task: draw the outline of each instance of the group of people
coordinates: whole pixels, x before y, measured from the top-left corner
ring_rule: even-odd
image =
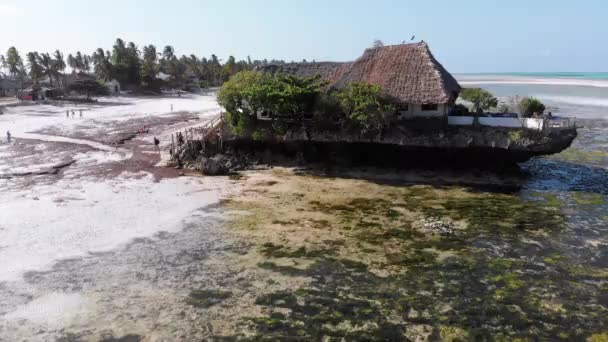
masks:
[[[83,119],[83,110],[81,109],[79,109],[79,118]],[[70,118],[70,110],[66,110],[66,118]],[[74,118],[75,118],[75,112],[73,108],[71,111],[71,117]]]

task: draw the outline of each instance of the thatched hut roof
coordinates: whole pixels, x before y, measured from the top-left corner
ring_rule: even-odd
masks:
[[[461,89],[460,85],[448,71],[436,60],[425,42],[395,45],[367,49],[362,56],[352,63],[335,63],[331,62],[315,63],[295,63],[278,66],[268,66],[264,68],[264,72],[292,74],[303,77],[318,75],[330,82],[330,87],[341,88],[351,82],[360,82],[380,85],[387,96],[391,97],[396,103],[415,104],[448,103],[454,101]]]
[[[286,74],[301,77],[308,77],[319,76],[332,84],[338,81],[351,67],[353,63],[327,62],[307,62],[305,63],[291,63],[279,65],[270,65],[262,67],[261,70],[266,73],[275,74]]]

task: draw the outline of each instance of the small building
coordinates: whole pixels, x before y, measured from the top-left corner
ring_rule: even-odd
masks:
[[[262,72],[290,74],[301,77],[309,77],[318,75],[329,82],[329,88],[339,89],[344,87],[351,82],[367,83],[381,86],[384,93],[398,108],[397,119],[404,119],[418,117],[442,117],[447,116],[453,107],[461,89],[455,78],[436,60],[425,42],[377,47],[368,49],[355,62],[339,63],[334,62],[308,63],[293,63],[282,65],[272,65],[263,67]],[[268,118],[259,114],[258,118],[263,119]]]
[[[112,80],[105,82],[105,85],[108,90],[111,94],[116,94],[120,93],[121,89],[121,85],[120,84],[116,79],[112,79]]]
[[[20,89],[20,83],[17,79],[13,77],[0,75],[0,97],[12,97],[17,96],[17,94]]]
[[[75,83],[79,82],[88,81],[96,81],[96,77],[93,75],[82,72],[77,72],[73,71],[72,73],[65,75],[65,83],[66,87],[68,87]]]

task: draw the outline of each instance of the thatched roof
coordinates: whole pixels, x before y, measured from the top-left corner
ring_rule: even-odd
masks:
[[[323,79],[329,82],[332,84],[336,82],[349,70],[353,63],[325,62],[307,62],[305,63],[291,63],[279,65],[270,65],[262,67],[261,70],[266,73],[275,74],[283,74],[294,75],[300,77],[311,77],[319,75]]]
[[[92,75],[82,72],[78,72],[73,71],[72,73],[68,74],[65,75],[65,79],[67,84],[70,84],[78,82],[91,81],[96,81],[96,77]]]
[[[452,75],[436,60],[425,42],[410,44],[404,44],[367,49],[362,56],[352,63],[334,63],[330,62],[318,63],[296,63],[279,66],[269,66],[264,68],[264,72],[281,73],[291,74],[302,77],[319,75],[329,82],[331,87],[340,88],[351,82],[361,82],[380,85],[387,96],[391,97],[395,102],[407,104],[435,104],[448,103],[455,100],[461,88]]]

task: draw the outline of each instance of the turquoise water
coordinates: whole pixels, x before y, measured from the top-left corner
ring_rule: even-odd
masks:
[[[601,80],[608,79],[608,72],[527,72],[512,72],[508,73],[465,73],[459,75],[484,76],[504,76],[523,77],[546,78],[561,78],[584,79],[597,79]]]

